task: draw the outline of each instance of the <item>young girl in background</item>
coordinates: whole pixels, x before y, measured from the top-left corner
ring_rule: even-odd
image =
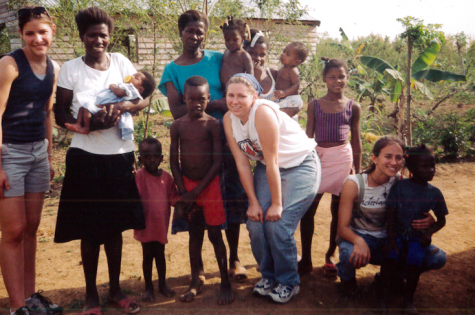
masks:
[[[245,22],[241,20],[234,20],[231,15],[226,22],[220,27],[224,33],[225,43],[227,49],[224,53],[220,73],[220,78],[222,87],[225,87],[230,78],[235,74],[240,73],[247,73],[253,75],[253,64],[250,55],[243,48],[243,44],[245,40],[250,38],[250,33],[249,28]]]
[[[406,314],[417,314],[414,304],[414,294],[417,287],[426,250],[431,243],[432,235],[441,229],[445,225],[448,212],[445,200],[440,190],[428,183],[435,176],[435,157],[432,151],[424,145],[408,149],[405,155],[406,166],[413,175],[411,178],[399,180],[392,186],[386,201],[388,208],[387,224],[389,257],[384,260],[381,269],[381,278],[383,282],[383,308],[387,307],[386,303],[388,290],[392,276],[397,274],[399,256],[405,247],[407,249],[406,260],[407,272],[406,276],[405,301]],[[426,215],[431,209],[437,218],[436,223],[423,231],[414,229],[411,223],[415,220],[423,219]]]
[[[311,257],[311,247],[314,230],[314,217],[319,203],[324,193],[327,192],[332,194],[331,209],[332,218],[330,230],[330,244],[325,256],[324,276],[332,277],[337,275],[337,270],[333,260],[336,247],[336,240],[338,216],[339,196],[344,182],[354,165],[356,174],[360,172],[361,162],[360,117],[361,108],[359,104],[344,95],[344,90],[348,82],[349,71],[346,62],[341,59],[332,59],[321,57],[325,62],[323,73],[323,80],[327,86],[327,94],[321,98],[308,103],[308,119],[306,132],[308,137],[315,137],[317,144],[317,151],[322,164],[322,179],[318,194],[302,220],[300,225],[302,248],[302,258],[299,264],[299,272],[303,274],[311,272],[313,268]]]

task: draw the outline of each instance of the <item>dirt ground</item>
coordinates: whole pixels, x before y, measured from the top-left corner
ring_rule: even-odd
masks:
[[[301,290],[299,295],[286,305],[277,305],[265,299],[254,297],[251,293],[252,287],[261,278],[250,247],[248,234],[245,225],[241,226],[239,254],[242,264],[249,270],[249,278],[245,283],[239,284],[233,281],[235,300],[230,306],[220,306],[216,303],[219,287],[219,273],[211,243],[205,239],[203,254],[207,282],[193,303],[181,303],[176,296],[169,299],[157,294],[155,302],[145,303],[139,300],[144,288],[141,246],[133,237],[133,231],[123,232],[124,241],[121,277],[121,285],[126,294],[135,298],[139,303],[143,314],[296,314],[338,314],[342,313],[365,314],[372,312],[378,287],[373,278],[379,267],[371,266],[358,270],[357,277],[359,286],[357,298],[349,300],[342,297],[338,290],[339,280],[324,278],[322,269],[329,236],[330,214],[329,208],[330,196],[326,194],[315,217],[316,230],[313,242],[314,272],[301,278]],[[437,173],[433,184],[441,189],[446,199],[450,213],[445,227],[433,237],[433,242],[447,253],[447,265],[440,270],[423,274],[416,295],[416,307],[424,314],[464,314],[475,313],[475,217],[472,207],[475,203],[475,163],[457,163],[453,164],[437,164]],[[64,244],[55,244],[53,240],[58,204],[60,183],[55,183],[53,191],[46,198],[40,227],[38,232],[37,267],[37,290],[44,290],[44,295],[64,306],[66,315],[79,313],[84,303],[85,286],[80,253],[80,242],[76,241]],[[170,236],[166,251],[168,284],[180,294],[187,288],[189,279],[188,234],[182,233]],[[111,309],[105,300],[108,289],[107,266],[104,251],[101,250],[97,281],[104,308],[108,314],[119,314],[118,310]],[[0,314],[8,314],[9,303],[4,284],[0,280]],[[54,151],[57,169],[63,171],[65,148]],[[162,126],[155,130],[166,148],[170,144],[166,141],[168,130]],[[397,315],[402,302],[400,297],[395,297],[392,307]],[[297,229],[295,237],[300,250],[300,234]],[[157,287],[157,274],[154,270],[153,280]]]

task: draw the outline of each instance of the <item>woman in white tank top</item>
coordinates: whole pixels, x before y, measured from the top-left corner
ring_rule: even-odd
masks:
[[[229,81],[227,86],[226,99],[229,111],[225,116],[223,121],[227,140],[236,162],[240,178],[249,200],[247,229],[248,227],[253,254],[260,267],[262,278],[254,287],[253,294],[267,296],[277,302],[286,303],[299,292],[299,276],[297,272],[297,251],[293,234],[300,220],[316,194],[320,181],[320,163],[315,151],[316,144],[313,139],[309,139],[299,125],[286,114],[281,112],[276,104],[267,100],[258,99],[258,93],[263,90],[252,75],[238,74]],[[258,162],[252,174],[249,159]]]

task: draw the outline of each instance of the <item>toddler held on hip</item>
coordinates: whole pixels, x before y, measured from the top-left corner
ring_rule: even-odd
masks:
[[[142,296],[143,301],[150,302],[154,300],[154,290],[152,282],[152,278],[153,260],[155,260],[159,278],[159,283],[158,288],[160,293],[167,297],[175,296],[175,292],[166,285],[166,271],[165,246],[168,242],[167,236],[170,219],[171,208],[179,197],[173,178],[169,173],[159,168],[163,159],[161,143],[156,138],[145,138],[139,145],[139,160],[142,164],[143,168],[137,171],[136,178],[136,182],[140,196],[145,218],[146,228],[142,230],[134,230],[134,238],[142,243],[143,253],[143,269],[145,284],[145,291]]]
[[[222,87],[224,88],[231,77],[238,73],[247,73],[253,75],[253,63],[250,55],[244,50],[243,45],[244,41],[250,39],[250,32],[249,28],[245,22],[241,20],[235,20],[231,15],[226,22],[220,27],[222,29],[225,40],[226,50],[223,56],[220,72],[220,78]]]
[[[77,96],[81,106],[78,112],[76,124],[65,123],[66,129],[82,134],[89,134],[90,130],[90,124],[92,115],[104,109],[95,105],[103,105],[125,101],[129,101],[140,100],[149,97],[154,91],[156,84],[152,75],[146,71],[142,71],[126,77],[123,83],[115,84],[110,84],[109,89],[105,89],[94,95],[87,93],[81,93]],[[130,113],[124,112],[119,119],[119,123],[120,137],[124,140],[133,140],[134,126],[132,117]]]

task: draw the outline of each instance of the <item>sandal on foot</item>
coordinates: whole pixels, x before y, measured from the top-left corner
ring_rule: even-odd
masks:
[[[125,313],[130,314],[134,314],[139,312],[140,310],[140,308],[136,301],[132,298],[125,298],[118,301],[113,301],[109,296],[108,299],[109,303],[119,306],[123,311]],[[135,308],[131,308],[131,305],[135,305],[134,304],[138,306]]]
[[[331,263],[325,263],[323,268],[324,276],[328,278],[332,278],[337,276],[338,272],[338,270],[335,264]]]
[[[179,297],[180,301],[185,302],[192,302],[197,295],[201,293],[201,290],[199,289],[193,289],[195,288],[191,289],[186,292]],[[189,301],[188,297],[192,297],[191,298]]]
[[[239,283],[245,282],[248,278],[248,274],[246,269],[242,266],[241,265],[239,261],[235,261],[234,264],[235,267],[230,269],[230,273],[235,281]]]
[[[102,312],[100,307],[96,307],[94,308],[93,308],[86,310],[82,312],[81,311],[81,315],[102,315]]]

